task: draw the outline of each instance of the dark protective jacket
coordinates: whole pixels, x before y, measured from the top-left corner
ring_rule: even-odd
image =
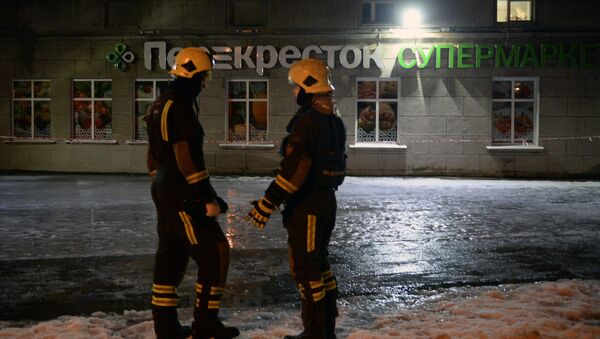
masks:
[[[283,202],[287,203],[283,216],[291,214],[296,206],[311,193],[316,190],[336,190],[343,180],[345,175],[346,161],[345,149],[346,133],[344,125],[340,117],[336,113],[331,95],[316,96],[312,102],[300,108],[291,120],[287,127],[288,134],[283,140],[280,151],[283,158],[281,162],[281,168],[276,178],[270,185],[265,194],[265,198],[277,206]]]
[[[155,183],[162,184],[164,193],[181,201],[191,199],[206,202],[215,200],[216,193],[210,182],[209,174],[206,168],[203,151],[203,142],[204,132],[192,106],[193,100],[176,91],[176,87],[172,86],[154,102],[145,118],[147,123],[149,139],[149,145],[147,157],[147,163],[150,174],[154,179]]]

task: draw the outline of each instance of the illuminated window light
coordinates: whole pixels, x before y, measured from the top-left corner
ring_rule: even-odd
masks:
[[[404,27],[409,28],[415,28],[420,26],[421,25],[422,15],[421,11],[415,8],[408,8],[403,12],[402,19],[402,23]]]

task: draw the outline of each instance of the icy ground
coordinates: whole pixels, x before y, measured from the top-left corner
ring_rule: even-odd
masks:
[[[341,296],[340,336],[356,338],[383,337],[540,338],[599,338],[600,318],[600,182],[535,181],[420,178],[373,178],[349,177],[338,193],[338,221],[330,249],[334,271],[338,277]],[[152,337],[149,306],[153,253],[156,245],[155,218],[147,178],[138,176],[96,175],[6,175],[0,179],[0,338],[141,338]],[[297,295],[288,273],[286,235],[279,216],[275,214],[263,232],[241,222],[249,208],[248,202],[260,196],[271,180],[263,177],[214,177],[215,189],[230,203],[231,210],[220,220],[232,248],[232,261],[223,312],[225,322],[239,326],[246,338],[276,337],[299,330]],[[194,272],[191,264],[180,290],[183,321],[190,322]]]

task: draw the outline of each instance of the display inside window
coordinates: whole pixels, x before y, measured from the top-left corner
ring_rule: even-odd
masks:
[[[532,0],[497,0],[497,22],[510,22],[529,21],[533,21],[533,4]]]
[[[147,80],[135,80],[135,105],[134,128],[134,136],[135,140],[143,141],[147,141],[148,139],[146,124],[144,120],[144,116],[149,113],[150,108],[154,102],[161,94],[165,92],[169,84],[170,80],[164,79],[151,79]]]
[[[73,80],[73,137],[77,139],[92,139],[105,140],[112,139],[112,82],[109,80]]]
[[[536,97],[535,87],[537,82],[533,80],[511,79],[502,79],[493,82],[492,106],[492,142],[498,144],[512,144],[535,143]]]
[[[50,138],[51,134],[51,113],[50,106],[51,88],[50,81],[46,80],[14,80],[13,85],[13,136],[23,138]]]
[[[357,118],[357,142],[386,142],[393,143],[397,142],[398,94],[398,80],[359,80],[357,83],[357,102],[356,106]]]
[[[235,143],[240,143],[263,142],[268,140],[268,81],[235,80],[228,82],[227,129],[227,141]]]

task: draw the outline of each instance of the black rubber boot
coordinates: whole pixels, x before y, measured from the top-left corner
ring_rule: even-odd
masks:
[[[336,321],[336,317],[339,315],[336,303],[337,299],[337,289],[332,291],[328,291],[324,300],[325,304],[325,322],[324,326],[325,336],[326,339],[336,339],[335,328]]]
[[[301,315],[304,328],[304,331],[297,335],[288,335],[284,336],[284,339],[320,339],[325,338],[324,331],[325,309],[325,304],[324,300],[315,303],[304,300],[302,300],[302,310]]]
[[[154,324],[154,328],[157,339],[184,339],[192,335],[192,330],[190,326],[181,326],[178,320],[176,308],[166,307],[157,307],[152,310]]]
[[[193,339],[205,339],[209,338],[222,339],[228,339],[233,338],[239,336],[240,332],[236,327],[225,326],[216,315],[209,315],[206,319],[194,321],[192,329],[193,335]]]

